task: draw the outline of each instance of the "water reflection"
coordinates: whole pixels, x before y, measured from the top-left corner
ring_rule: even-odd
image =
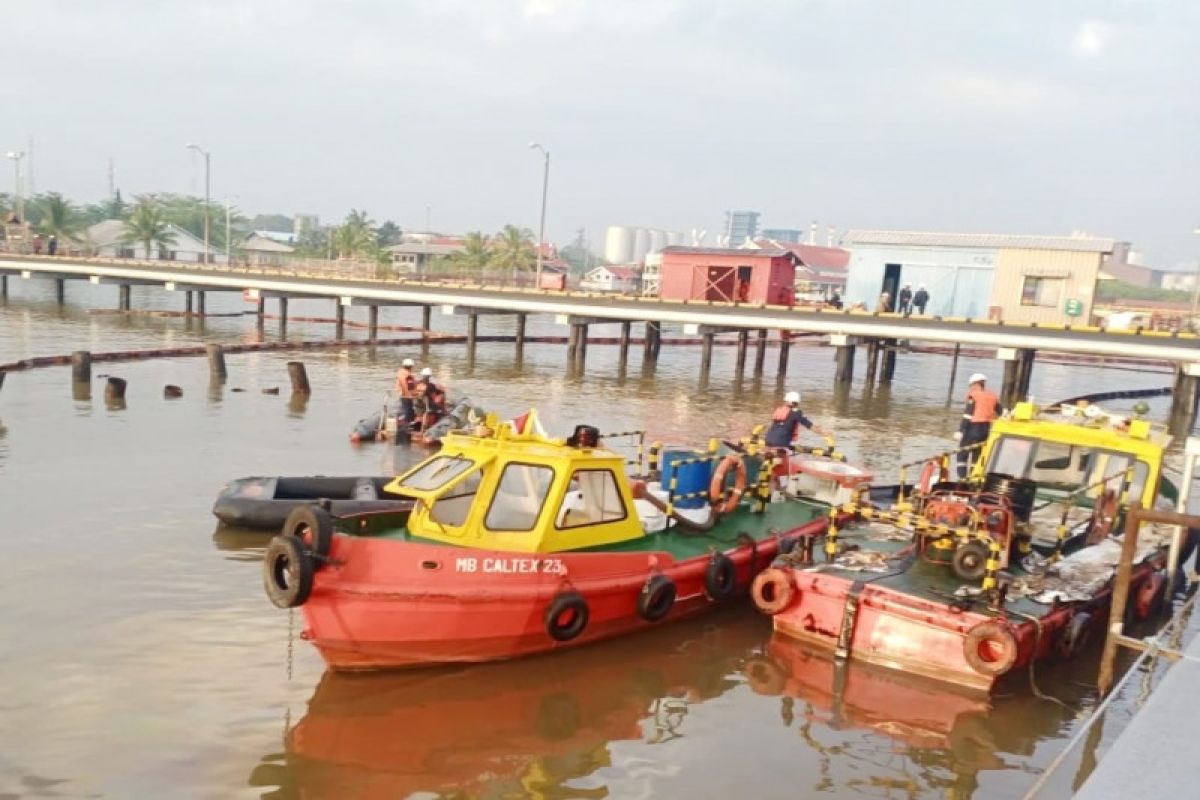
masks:
[[[686,737],[688,711],[741,685],[736,670],[745,653],[761,647],[769,631],[756,621],[748,625],[681,624],[622,640],[538,658],[446,670],[367,675],[326,672],[313,694],[306,714],[286,735],[286,767],[276,796],[403,797],[415,792],[491,797],[518,795],[564,797],[609,796],[606,789],[570,785],[612,763],[611,743],[628,740],[653,745]],[[259,764],[254,780],[272,772]]]

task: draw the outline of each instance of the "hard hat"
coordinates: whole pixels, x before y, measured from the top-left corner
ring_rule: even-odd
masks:
[[[421,376],[426,377],[431,377],[433,374],[432,368],[426,367],[420,371]]]
[[[986,382],[986,375],[977,372],[972,374],[969,379],[968,383],[971,384],[978,382]]]
[[[787,404],[799,404],[801,400],[800,392],[796,391],[791,391],[786,393],[784,399]]]
[[[402,362],[402,366],[407,367],[413,367],[415,364],[414,360],[410,358],[405,358]]]

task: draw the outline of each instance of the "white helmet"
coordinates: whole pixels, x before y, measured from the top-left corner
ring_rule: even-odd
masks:
[[[426,367],[420,371],[421,376],[426,377],[431,377],[433,374],[432,368]]]
[[[784,401],[789,404],[799,404],[801,401],[801,396],[799,391],[791,391],[785,394]]]
[[[415,364],[414,359],[409,358],[405,358],[402,362],[402,366],[412,368]]]
[[[970,384],[986,382],[986,377],[984,374],[976,372],[971,375],[968,382]]]

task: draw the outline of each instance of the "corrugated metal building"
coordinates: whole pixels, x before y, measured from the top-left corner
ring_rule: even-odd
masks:
[[[848,304],[861,303],[873,311],[883,291],[894,301],[900,289],[907,284],[914,292],[923,285],[931,297],[925,313],[933,315],[1060,323],[1089,320],[1102,260],[1118,246],[1114,239],[1075,236],[1038,236],[849,230],[841,243],[851,251],[845,300]]]

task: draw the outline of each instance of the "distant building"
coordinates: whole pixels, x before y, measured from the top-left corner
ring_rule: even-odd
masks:
[[[313,214],[308,214],[298,213],[293,216],[293,237],[298,241],[306,235],[319,229],[320,225],[319,215]]]
[[[126,227],[123,220],[104,220],[87,228],[82,237],[83,247],[92,254],[99,257],[203,263],[205,250],[204,241],[176,224],[168,224],[167,229],[173,239],[172,243],[151,252],[148,258],[143,244],[139,242],[124,242]],[[228,258],[224,251],[210,244],[208,251],[210,263],[228,263]]]
[[[294,245],[298,239],[295,233],[267,230],[257,230],[253,232],[253,236],[263,239],[268,240],[287,245]]]
[[[780,241],[766,237],[762,237],[742,246],[748,249],[783,249],[792,252],[798,259],[795,281],[795,287],[798,296],[809,300],[826,299],[836,290],[840,294],[845,292],[850,252],[846,249]]]
[[[423,274],[426,270],[428,261],[434,258],[447,257],[466,251],[460,239],[452,242],[415,241],[402,243],[385,248],[391,254],[393,262],[398,268],[411,274]]]
[[[1082,236],[1003,235],[896,231],[850,230],[841,241],[851,252],[844,300],[849,304],[860,302],[875,310],[881,294],[886,291],[894,304],[898,291],[907,283],[915,292],[922,284],[931,296],[926,314],[1049,323],[1088,322],[1103,261],[1121,244],[1113,239]]]
[[[288,256],[295,253],[295,247],[272,238],[261,236],[256,231],[237,247],[246,263],[253,265],[279,265],[285,262]]]
[[[1197,284],[1197,271],[1186,272],[1172,271],[1164,271],[1161,276],[1160,287],[1164,289],[1191,291],[1195,291]]]
[[[804,235],[804,231],[800,229],[763,229],[759,235],[761,238],[773,240],[781,242],[798,243],[802,241]]]
[[[760,213],[756,211],[742,210],[726,211],[725,219],[724,234],[727,246],[737,248],[747,241],[751,241],[757,236]]]
[[[598,266],[586,272],[579,288],[590,291],[633,292],[637,289],[639,274],[633,266]]]
[[[677,247],[666,247],[662,252],[662,259],[659,296],[664,299],[792,305],[794,301],[794,283],[799,260],[791,251],[784,249]]]
[[[664,247],[678,243],[682,236],[678,232],[659,229],[628,226],[610,226],[606,228],[603,254],[604,260],[612,264],[643,263],[649,254],[660,252]]]

